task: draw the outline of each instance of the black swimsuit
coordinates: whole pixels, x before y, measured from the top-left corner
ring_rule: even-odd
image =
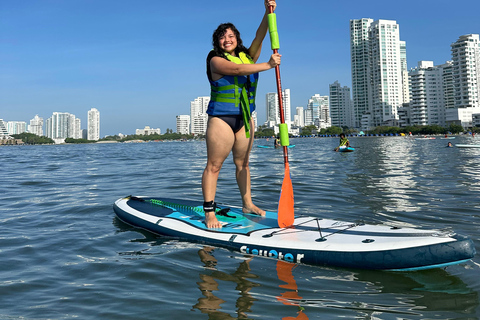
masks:
[[[225,122],[229,125],[234,133],[237,133],[244,126],[244,122],[242,114],[238,114],[240,115],[214,115],[216,116],[208,115],[211,117],[216,117],[223,120]],[[214,51],[211,51],[208,56],[207,59],[207,77],[211,80],[210,60],[216,55]],[[222,57],[224,58],[228,60],[226,57]]]
[[[244,125],[243,115],[224,115],[214,116],[210,115],[210,117],[215,117],[220,119],[227,123],[231,128],[234,133],[237,133]]]

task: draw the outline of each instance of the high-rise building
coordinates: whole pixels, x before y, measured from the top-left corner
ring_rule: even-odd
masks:
[[[442,65],[443,75],[443,84],[445,104],[446,109],[456,108],[455,107],[454,89],[453,70],[453,61],[447,61],[446,63]]]
[[[331,122],[330,118],[329,101],[329,96],[323,96],[316,94],[310,98],[307,105],[307,109],[305,112],[305,124],[306,126],[310,125],[314,125],[320,121],[322,123],[322,127],[326,127],[330,126]]]
[[[210,99],[207,95],[202,97],[198,97],[193,101],[190,102],[190,123],[191,127],[190,132],[193,134],[200,134],[204,135],[206,133],[208,117],[206,113]]]
[[[460,108],[479,107],[480,77],[480,42],[478,34],[462,35],[456,42],[451,44],[451,48],[453,65],[453,72],[455,84],[455,107]]]
[[[283,105],[284,113],[284,117],[285,123],[291,124],[291,100],[290,89],[284,89],[282,93]]]
[[[98,141],[100,138],[100,115],[99,111],[95,108],[91,108],[88,112],[87,129],[87,139],[90,140]]]
[[[176,118],[176,132],[180,134],[190,134],[190,115],[177,115]]]
[[[405,102],[404,91],[408,86],[406,74],[406,42],[400,41],[399,26],[394,20],[385,20],[359,19],[350,21],[351,56],[352,70],[352,82],[355,122],[355,126],[367,130],[371,127],[383,125],[395,125],[397,120],[397,108]]]
[[[350,20],[350,39],[351,61],[352,87],[354,110],[354,127],[360,128],[361,124],[362,115],[369,111],[369,104],[368,93],[370,84],[368,79],[369,65],[369,30],[370,26],[373,22],[373,19],[367,18]]]
[[[280,122],[278,100],[278,94],[274,92],[271,92],[266,94],[266,122],[275,125]]]
[[[81,122],[73,114],[67,113],[53,112],[52,116],[46,120],[46,136],[52,139],[62,139],[69,138],[80,139],[82,135],[80,127]]]
[[[22,121],[8,121],[7,124],[7,130],[9,135],[19,134],[27,131],[26,128],[26,122]]]
[[[372,117],[372,126],[388,125],[394,125],[397,118],[397,108],[401,106],[403,102],[403,94],[402,67],[400,50],[399,27],[396,21],[386,20],[376,20],[370,27],[369,33],[370,53],[370,65],[369,76],[371,80],[370,92],[371,102],[370,113]]]
[[[453,60],[452,70],[454,89],[453,95],[454,97],[454,108],[447,108],[447,123],[456,123],[460,124],[465,128],[469,128],[473,126],[472,115],[480,112],[480,42],[478,34],[467,34],[459,37],[457,41],[451,44],[452,62]]]
[[[343,127],[347,127],[352,128],[354,125],[353,109],[353,105],[351,97],[350,88],[346,86],[342,87],[338,81],[333,82],[335,83],[329,85],[330,103],[330,112],[331,122],[332,126]]]
[[[304,108],[302,107],[296,107],[296,113],[294,116],[294,125],[298,127],[304,127],[305,125],[305,121]]]
[[[419,61],[418,66],[409,72],[411,93],[410,94],[410,123],[413,125],[436,125],[445,126],[445,118],[444,79],[444,73],[443,66],[448,66],[448,64],[438,66],[434,66],[433,61]]]
[[[407,66],[406,46],[406,42],[405,41],[401,41],[399,42],[400,46],[400,61],[401,63],[402,81],[403,103],[409,103],[410,101],[410,88],[408,71]]]
[[[258,126],[258,120],[257,113],[255,110],[251,115],[253,122],[253,132],[255,132],[257,130]]]
[[[0,137],[4,136],[8,136],[8,132],[4,121],[2,120],[4,119],[0,119]]]
[[[37,115],[36,114],[34,118],[30,120],[30,123],[28,127],[28,132],[32,133],[38,136],[43,136],[43,122],[44,124],[43,118],[42,118]]]
[[[278,93],[266,93],[266,118],[267,118],[266,122],[269,124],[277,125],[281,123],[280,116],[278,96]],[[290,124],[291,122],[291,106],[290,89],[286,89],[282,91],[282,96],[284,116],[285,123]]]

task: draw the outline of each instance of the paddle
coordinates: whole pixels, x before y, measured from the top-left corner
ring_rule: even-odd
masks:
[[[280,75],[280,70],[278,64],[275,68],[276,80],[278,94],[280,118],[281,123],[279,127],[280,133],[280,142],[283,148],[285,171],[284,177],[281,190],[278,208],[278,225],[282,228],[291,226],[294,221],[294,199],[292,182],[291,180],[288,159],[288,150],[287,148],[289,144],[288,127],[285,122]],[[279,41],[276,23],[276,16],[273,10],[273,6],[269,6],[269,10],[268,21],[271,45],[274,54],[278,53],[279,45]]]

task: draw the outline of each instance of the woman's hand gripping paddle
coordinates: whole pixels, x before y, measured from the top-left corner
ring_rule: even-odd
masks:
[[[294,201],[293,188],[290,173],[288,159],[288,150],[287,148],[289,144],[288,127],[285,122],[282,93],[280,78],[280,72],[278,64],[275,69],[278,95],[280,118],[281,123],[279,127],[280,131],[280,142],[283,148],[285,171],[278,207],[278,224],[281,229],[293,225],[294,221]],[[268,23],[272,49],[274,54],[278,53],[279,45],[279,41],[276,23],[276,16],[273,12],[273,6],[269,7]]]

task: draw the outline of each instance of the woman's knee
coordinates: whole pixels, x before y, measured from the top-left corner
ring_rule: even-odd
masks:
[[[234,163],[238,170],[239,169],[245,169],[249,167],[249,160],[244,158],[240,158],[236,159],[234,157]]]
[[[222,167],[223,163],[213,162],[208,162],[206,167],[206,171],[209,173],[214,174],[218,174],[220,171]]]

